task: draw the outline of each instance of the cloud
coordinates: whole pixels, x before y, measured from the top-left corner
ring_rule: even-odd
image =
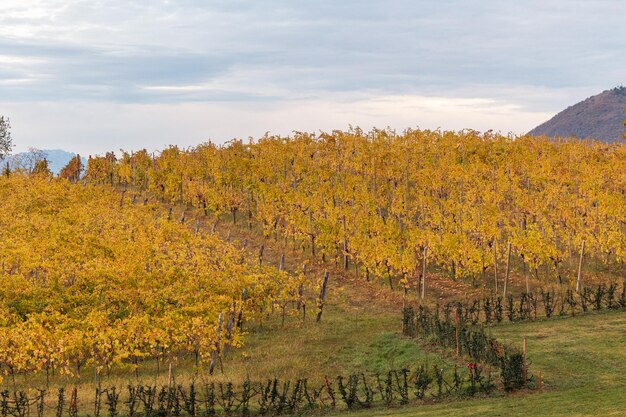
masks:
[[[621,21],[626,13],[626,3],[619,0],[573,2],[568,0],[511,2],[466,0],[426,1],[393,0],[388,2],[347,0],[310,2],[287,0],[250,1],[160,0],[4,0],[0,5],[0,110],[21,109],[11,117],[33,125],[41,114],[30,109],[29,102],[44,110],[46,101],[67,111],[54,114],[67,124],[75,122],[62,114],[77,113],[77,107],[106,109],[133,108],[137,119],[147,121],[155,105],[172,110],[181,106],[201,118],[192,125],[203,127],[200,109],[231,109],[231,116],[219,110],[223,120],[237,120],[239,108],[285,108],[295,126],[299,119],[289,108],[309,108],[312,102],[331,109],[343,102],[357,113],[394,118],[389,100],[397,100],[395,107],[409,109],[437,108],[444,115],[464,119],[473,116],[478,124],[500,108],[532,124],[536,114],[548,114],[598,92],[624,82],[626,28]],[[255,132],[267,124],[259,120],[246,126]],[[442,99],[459,112],[447,112],[440,104]],[[130,133],[138,122],[125,119]],[[506,131],[503,118],[492,126]],[[441,126],[458,126],[458,121],[447,120]],[[29,134],[20,139],[15,135],[15,141],[34,141]],[[328,113],[319,123],[335,119]]]
[[[458,88],[468,84],[498,84],[535,85],[559,87],[617,81],[626,59],[620,53],[625,45],[626,30],[619,19],[626,10],[624,2],[608,1],[572,4],[566,0],[550,2],[443,1],[339,2],[324,0],[316,2],[270,1],[266,2],[144,1],[105,0],[96,2],[72,1],[8,1],[0,7],[0,44],[16,58],[27,60],[46,59],[47,82],[13,94],[36,99],[49,96],[52,88],[61,98],[90,98],[132,103],[154,98],[147,89],[136,86],[215,84],[218,77],[230,77],[233,70],[258,76],[248,79],[261,89],[275,88],[285,95],[301,92],[352,91],[383,89],[393,92],[412,90],[419,92]],[[184,100],[179,90],[171,88],[175,101]],[[601,74],[592,70],[600,65],[605,68]]]

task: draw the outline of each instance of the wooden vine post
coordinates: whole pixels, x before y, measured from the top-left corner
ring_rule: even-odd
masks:
[[[231,308],[229,314],[229,318],[226,327],[226,331],[225,342],[223,352],[223,357],[227,354],[230,347],[230,341],[232,341],[233,329],[235,322],[235,303],[234,300],[231,304]],[[198,359],[196,355],[196,369],[198,366]]]
[[[456,355],[460,357],[460,318],[458,308],[455,312],[456,333]]]
[[[263,244],[260,246],[258,259],[259,263],[259,267],[262,266],[263,256],[264,250],[264,246]]]
[[[426,278],[427,255],[428,248],[429,247],[424,247],[423,255],[422,274],[421,291],[420,296],[420,298],[423,302],[424,296],[425,298]]]
[[[511,242],[508,242],[507,253],[507,258],[505,276],[503,290],[503,298],[506,298],[507,292],[509,274],[510,268],[511,248]]]
[[[526,385],[527,377],[527,341],[525,336],[523,339],[523,378],[522,385],[524,386]]]
[[[582,284],[581,280],[582,276],[582,271],[583,259],[584,255],[585,241],[583,240],[581,245],[581,249],[580,253],[578,271],[576,287],[576,291],[579,292],[581,291]]]
[[[280,307],[281,307],[281,326],[284,327],[285,320],[286,306],[287,301],[283,300]],[[284,271],[285,267],[285,257],[284,253],[281,255],[278,267],[278,271],[280,272]]]
[[[172,370],[173,362],[173,337],[171,328],[168,332],[169,343],[168,356],[168,388],[172,389],[171,388],[173,384],[173,374]]]
[[[308,212],[309,218],[310,236],[311,250],[311,254],[314,258],[316,253],[315,248],[315,235],[313,221],[313,214],[310,208],[309,208]]]
[[[324,278],[323,283],[318,300],[317,305],[318,303],[318,313],[316,318],[316,322],[320,322],[322,316],[325,299],[327,287],[329,277],[329,273],[327,270],[324,274]]]
[[[497,256],[497,241],[494,237],[493,247],[494,253],[494,273],[495,291],[497,294],[498,290],[498,275]]]
[[[346,217],[344,214],[342,218],[343,226],[343,236],[344,234],[343,241],[343,264],[344,270],[348,270],[349,266],[348,249],[347,229],[346,222]]]
[[[184,183],[184,179],[183,174],[181,171],[180,178],[179,195],[179,199],[181,206],[183,203],[184,199],[183,195]]]
[[[216,332],[216,339],[214,349],[211,354],[211,359],[209,367],[209,374],[213,376],[214,369],[217,362],[220,348],[220,339],[223,322],[223,315],[224,314],[220,313],[218,319],[218,324]]]
[[[95,342],[93,344],[93,352],[94,372],[94,386],[97,386],[97,346]]]
[[[244,288],[242,292],[241,301],[241,308],[240,308],[238,317],[237,322],[237,326],[241,332],[242,330],[243,332],[243,321],[244,317],[243,316],[245,303],[247,299],[247,289]]]
[[[306,320],[306,304],[304,296],[304,282],[301,282],[298,289],[298,293],[297,308],[298,310],[302,309],[302,310],[303,317],[302,315],[303,324]],[[307,270],[307,266],[306,262],[303,266],[302,276],[306,279]]]

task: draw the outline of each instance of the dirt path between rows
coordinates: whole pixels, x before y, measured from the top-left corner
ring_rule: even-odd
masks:
[[[325,271],[329,272],[329,282],[328,303],[338,305],[350,309],[372,309],[376,311],[399,314],[405,302],[417,303],[417,282],[410,283],[406,295],[398,282],[393,282],[394,289],[389,288],[388,279],[373,278],[368,282],[365,272],[351,263],[346,271],[336,260],[322,262],[321,257],[313,257],[309,251],[298,247],[282,238],[267,237],[253,224],[241,221],[234,224],[231,218],[219,218],[205,216],[202,210],[188,207],[185,210],[185,223],[195,228],[197,224],[203,233],[217,233],[223,240],[227,240],[238,248],[249,253],[251,259],[258,259],[261,247],[263,247],[263,264],[279,267],[284,254],[284,269],[290,273],[299,274],[306,267],[307,277],[321,283]],[[441,303],[462,298],[479,298],[484,290],[468,283],[453,280],[439,273],[428,273],[427,278],[427,302],[431,304]],[[181,218],[183,208],[179,206],[173,209],[173,219]],[[315,297],[314,293],[308,295]]]

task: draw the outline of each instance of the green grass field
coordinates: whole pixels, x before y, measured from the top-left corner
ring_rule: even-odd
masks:
[[[452,401],[439,404],[418,405],[389,410],[370,410],[349,414],[356,416],[571,416],[626,416],[626,312],[601,313],[572,318],[555,319],[547,321],[502,325],[494,328],[494,334],[503,339],[518,343],[526,336],[531,373],[536,376],[543,373],[546,387],[540,392],[525,392],[491,398],[476,398],[469,400]]]
[[[574,317],[566,317],[534,322],[503,324],[493,327],[493,332],[498,338],[520,346],[526,335],[530,372],[536,378],[543,377],[543,389],[506,395],[500,392],[489,398],[451,399],[441,403],[417,404],[391,409],[379,407],[369,410],[346,412],[338,412],[332,415],[370,416],[626,416],[626,311],[604,312]],[[242,366],[256,375],[272,373],[283,378],[326,374],[330,376],[357,370],[383,371],[424,362],[450,365],[454,362],[452,358],[442,359],[436,352],[428,352],[413,341],[400,337],[398,319],[380,310],[364,314],[351,320],[341,309],[329,308],[327,320],[318,326],[313,323],[280,331],[256,331],[251,334],[249,345],[244,350],[247,361],[236,355],[227,364],[231,371],[239,373]]]

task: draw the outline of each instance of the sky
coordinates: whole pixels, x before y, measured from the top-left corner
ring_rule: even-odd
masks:
[[[109,150],[160,149],[172,143],[186,148],[210,140],[219,144],[234,138],[259,137],[266,133],[287,135],[294,131],[320,132],[352,126],[457,130],[467,128],[523,134],[566,107],[602,91],[626,83],[626,0],[525,0],[515,1],[439,0],[435,1],[273,0],[240,1],[236,0],[1,0],[0,5],[0,115],[10,117],[15,150],[60,148],[86,155],[101,154]]]

